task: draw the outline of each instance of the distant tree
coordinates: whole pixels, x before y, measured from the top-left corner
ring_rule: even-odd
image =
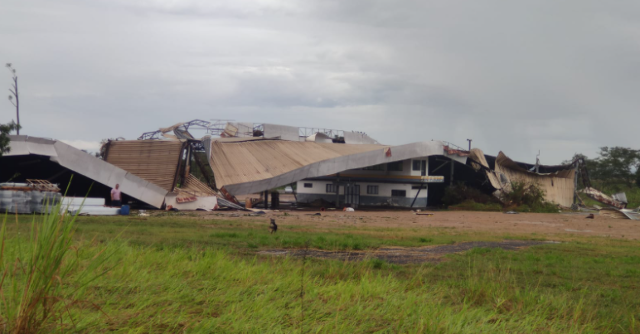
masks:
[[[19,97],[18,82],[18,78],[16,72],[11,63],[7,63],[6,66],[12,74],[12,78],[13,82],[12,86],[9,90],[12,94],[8,96],[9,101],[15,106],[16,110],[16,118],[17,126],[15,129],[19,135],[20,126],[19,109]],[[14,101],[15,98],[15,103]]]
[[[10,141],[8,135],[9,135],[11,131],[19,129],[19,125],[12,121],[11,123],[7,124],[0,124],[0,158],[4,153],[8,153],[10,150],[9,145]]]
[[[599,153],[599,157],[595,159],[590,159],[585,155],[578,153],[570,160],[564,161],[563,164],[569,164],[580,159],[585,162],[588,171],[592,182],[597,182],[599,188],[606,188],[610,186],[617,188],[622,185],[628,186],[635,184],[640,186],[640,150],[635,150],[630,148],[618,147],[602,147]],[[580,185],[583,186],[581,183],[581,178],[579,178]]]
[[[577,161],[586,165],[587,170],[591,173],[597,169],[598,167],[598,161],[594,159],[590,159],[585,155],[580,153],[576,153],[570,160],[566,160],[562,162],[562,165],[568,165],[572,164]],[[583,182],[582,177],[578,177],[578,184],[579,188],[583,188],[587,186],[583,184]]]
[[[636,170],[640,167],[640,150],[635,150],[630,148],[618,147],[602,147],[599,153],[600,157],[596,159],[595,171],[591,172],[591,177],[614,184],[625,183],[623,184],[631,185],[635,183],[637,176]]]

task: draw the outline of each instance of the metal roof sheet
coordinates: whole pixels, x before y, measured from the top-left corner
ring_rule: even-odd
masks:
[[[383,146],[375,145],[357,145],[335,144],[308,142],[298,142],[275,140],[265,140],[236,143],[211,142],[211,159],[210,164],[214,172],[216,184],[218,188],[228,185],[269,179],[316,162],[352,154],[376,150],[382,151]]]
[[[170,140],[132,140],[130,141],[111,141],[109,145],[106,161],[131,173],[145,180],[155,184],[168,191],[172,190],[175,177],[180,157],[180,153],[183,148],[183,142]]]

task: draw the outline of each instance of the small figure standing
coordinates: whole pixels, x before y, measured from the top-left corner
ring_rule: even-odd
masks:
[[[121,192],[119,189],[119,184],[116,184],[114,188],[111,190],[111,205],[114,207],[121,207]]]
[[[269,229],[271,234],[277,232],[278,227],[275,221],[276,220],[272,218],[270,222],[270,224]]]

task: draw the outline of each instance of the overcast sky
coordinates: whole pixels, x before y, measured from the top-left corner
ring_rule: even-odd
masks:
[[[12,62],[19,75],[23,134],[67,140],[79,147],[95,150],[100,139],[111,137],[137,138],[141,133],[192,119],[233,119],[239,121],[364,131],[384,144],[400,144],[433,139],[450,141],[466,148],[467,138],[491,156],[501,151],[515,159],[531,163],[540,149],[542,164],[556,164],[579,151],[593,157],[600,146],[640,146],[640,0],[566,0],[474,1],[280,0],[135,0],[6,0],[0,9],[0,63]],[[15,110],[6,99],[0,102],[0,123],[15,119]],[[0,83],[9,88],[11,75],[5,68]]]

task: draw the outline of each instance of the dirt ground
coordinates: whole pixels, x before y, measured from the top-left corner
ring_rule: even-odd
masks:
[[[417,215],[410,211],[363,211],[347,212],[330,210],[323,212],[314,209],[300,210],[292,210],[268,211],[263,215],[251,216],[248,212],[232,211],[200,212],[204,219],[217,219],[226,218],[243,220],[265,225],[269,218],[275,218],[280,226],[295,225],[319,227],[325,229],[349,227],[357,227],[376,228],[380,227],[393,228],[410,228],[431,227],[452,228],[465,232],[483,232],[501,234],[530,234],[535,233],[542,236],[569,236],[573,235],[606,237],[636,240],[640,239],[640,221],[613,218],[602,216],[596,214],[595,219],[586,219],[587,213],[569,213],[547,214],[530,213],[506,214],[498,212],[436,211],[423,211],[418,214],[434,214],[432,215]]]
[[[351,261],[359,261],[368,258],[375,258],[383,260],[390,263],[399,264],[422,263],[426,262],[435,263],[442,261],[444,255],[464,252],[476,248],[501,248],[507,250],[516,250],[521,248],[530,246],[550,243],[551,242],[509,240],[501,242],[470,242],[460,243],[453,245],[445,245],[409,248],[401,247],[383,247],[373,251],[326,251],[311,249],[274,249],[257,252],[261,255],[281,256],[310,257],[328,259],[335,259]]]

